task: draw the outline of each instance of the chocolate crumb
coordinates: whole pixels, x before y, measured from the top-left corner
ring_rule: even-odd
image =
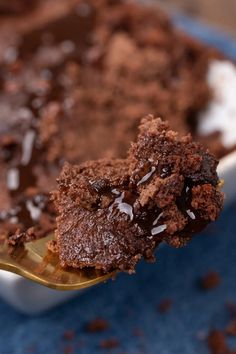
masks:
[[[85,328],[87,332],[94,333],[98,332],[102,332],[108,329],[109,328],[109,324],[108,321],[102,318],[96,318],[88,323]]]
[[[109,339],[105,339],[100,342],[100,348],[105,349],[113,349],[119,347],[119,341],[115,338],[111,338]]]
[[[225,330],[226,334],[230,336],[236,336],[236,320],[232,320],[227,326]]]
[[[211,354],[227,354],[229,351],[226,341],[226,338],[224,332],[219,330],[211,330],[207,338],[207,342],[209,350]]]
[[[64,332],[63,335],[64,339],[70,341],[74,339],[75,337],[75,332],[72,330],[68,330]]]
[[[173,304],[173,301],[170,299],[165,299],[163,300],[159,303],[157,307],[159,312],[163,314],[164,314],[170,311],[171,308]]]
[[[218,287],[221,281],[219,273],[215,271],[212,271],[208,273],[200,279],[200,285],[201,289],[206,290],[210,290],[214,289]]]

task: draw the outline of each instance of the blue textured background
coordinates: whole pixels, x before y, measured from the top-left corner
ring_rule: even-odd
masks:
[[[196,238],[184,249],[176,250],[166,247],[162,248],[158,254],[158,263],[152,265],[143,263],[139,265],[136,276],[130,276],[123,274],[119,276],[117,280],[92,289],[79,297],[43,315],[35,317],[26,317],[16,312],[0,300],[0,354],[26,354],[31,352],[38,353],[52,354],[69,353],[68,344],[73,349],[73,353],[90,354],[105,352],[98,347],[101,339],[115,337],[120,341],[120,346],[111,353],[144,354],[201,354],[208,353],[204,338],[210,327],[222,328],[228,320],[225,308],[225,301],[236,301],[236,204],[223,212],[220,220],[209,228],[204,234]],[[178,16],[175,20],[181,27],[205,41],[215,45],[233,57],[236,57],[236,42],[232,39],[205,27],[200,26],[188,19]],[[219,272],[222,276],[222,283],[217,289],[207,292],[200,291],[196,285],[197,279],[211,269]],[[99,316],[106,318],[110,322],[111,328],[102,334],[87,334],[84,330],[85,323]],[[157,304],[165,298],[170,298],[174,301],[171,310],[166,314],[160,314],[157,310]],[[68,342],[62,337],[65,330],[74,330],[76,335],[72,341]],[[133,335],[136,329],[142,330],[144,334],[141,338]],[[236,342],[231,344],[236,348]]]

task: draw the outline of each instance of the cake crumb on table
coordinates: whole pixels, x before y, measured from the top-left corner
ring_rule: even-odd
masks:
[[[109,339],[104,339],[100,341],[100,348],[103,349],[113,349],[119,347],[119,341],[115,338],[111,338]]]
[[[204,275],[200,280],[200,285],[201,289],[206,290],[211,290],[216,288],[220,285],[221,281],[221,278],[218,272],[214,271],[211,271]]]
[[[63,334],[63,338],[66,340],[70,341],[74,339],[76,334],[75,333],[73,330],[66,330]]]
[[[228,325],[226,327],[225,331],[228,336],[236,336],[236,320],[231,320],[233,321],[230,321]]]
[[[208,333],[207,341],[208,347],[211,354],[227,354],[229,353],[229,349],[227,345],[226,338],[224,332],[219,330],[211,330],[209,334]]]
[[[91,333],[102,332],[108,329],[109,328],[109,324],[107,320],[102,318],[97,318],[93,320],[86,324],[85,329],[86,331]]]
[[[168,298],[163,300],[157,305],[157,307],[158,311],[163,314],[164,314],[170,311],[171,308],[173,304],[173,300],[172,300]]]

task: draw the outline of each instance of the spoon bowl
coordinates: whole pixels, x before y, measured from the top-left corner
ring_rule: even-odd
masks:
[[[89,268],[83,270],[70,268],[62,268],[59,263],[59,259],[57,255],[50,252],[47,248],[47,243],[53,239],[55,235],[51,234],[48,236],[38,240],[27,243],[23,246],[19,246],[12,250],[9,246],[7,240],[0,240],[0,269],[12,272],[45,286],[53,289],[62,290],[73,290],[84,289],[107,280],[115,275],[115,272],[107,274],[105,274],[98,270]]]

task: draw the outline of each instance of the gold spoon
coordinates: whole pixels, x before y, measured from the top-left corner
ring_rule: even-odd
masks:
[[[11,251],[6,240],[0,240],[0,269],[15,273],[47,287],[60,290],[72,290],[83,289],[105,281],[115,275],[115,272],[107,274],[104,274],[97,270],[93,269],[76,270],[74,269],[63,269],[59,264],[58,256],[48,251],[47,247],[47,243],[55,237],[52,233],[50,236],[28,243],[23,247],[17,247]]]

